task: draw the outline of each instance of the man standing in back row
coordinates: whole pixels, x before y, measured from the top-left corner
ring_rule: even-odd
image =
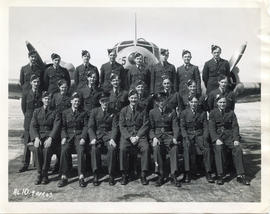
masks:
[[[151,71],[151,76],[150,93],[158,93],[156,92],[160,91],[161,85],[162,87],[163,76],[168,76],[172,84],[172,88],[174,89],[175,87],[176,75],[176,71],[175,66],[169,63],[168,60],[169,54],[169,50],[167,49],[162,49],[161,47],[160,52],[160,62],[152,66]]]
[[[126,88],[125,84],[126,80],[125,70],[123,66],[117,62],[116,61],[117,54],[115,49],[110,49],[106,50],[108,51],[109,62],[106,63],[101,66],[100,73],[100,88],[101,86],[103,90],[107,92],[111,90],[112,87],[110,83],[110,78],[112,73],[118,75],[121,81],[121,85],[119,86],[123,89],[127,89]]]

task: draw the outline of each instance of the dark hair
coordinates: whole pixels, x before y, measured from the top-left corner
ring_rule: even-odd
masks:
[[[192,79],[189,79],[186,84],[188,85],[186,86],[189,86],[193,84],[194,82],[196,85],[196,81]]]
[[[128,94],[128,98],[129,97],[133,95],[138,94],[138,93],[135,89],[131,89]]]
[[[222,74],[221,73],[218,77],[218,82],[224,79],[228,79],[228,77]]]
[[[199,99],[197,95],[190,95],[189,97],[188,95],[188,100],[189,102],[192,101],[193,98],[196,98],[198,101]]]
[[[226,100],[226,96],[221,94],[217,94],[215,100],[218,101],[223,98],[225,98]]]
[[[110,81],[111,81],[116,78],[119,78],[120,79],[118,74],[112,73],[111,73],[110,77]]]
[[[88,54],[90,55],[90,53],[86,50],[82,50],[82,54],[81,52],[82,57]]]
[[[185,48],[182,52],[182,57],[186,54],[188,54],[188,52],[191,56],[191,52],[189,50],[185,50]]]
[[[86,76],[88,77],[92,75],[93,74],[97,75],[96,74],[94,70],[88,70]]]
[[[67,81],[64,79],[62,79],[57,82],[58,87],[62,86],[63,84],[67,84]]]
[[[216,49],[220,49],[221,52],[221,47],[220,47],[216,45],[211,45],[211,52],[215,51]]]

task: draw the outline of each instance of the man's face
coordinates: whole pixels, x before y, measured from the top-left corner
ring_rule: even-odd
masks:
[[[66,83],[62,84],[59,88],[61,94],[66,94],[67,92],[68,87]]]
[[[52,62],[55,67],[59,66],[61,59],[60,58],[56,58],[52,60]]]
[[[228,84],[228,81],[226,77],[225,79],[223,79],[218,82],[221,89],[225,90]]]
[[[114,88],[118,88],[120,83],[120,79],[117,77],[113,79],[112,78],[111,83]]]
[[[103,99],[99,101],[100,105],[101,105],[102,109],[107,110],[108,109],[109,99]]]
[[[136,88],[137,93],[138,91],[138,94],[143,94],[144,90],[144,86],[142,83],[141,85],[137,85]]]
[[[191,58],[192,58],[190,53],[187,53],[182,56],[184,57],[182,57],[185,64],[190,64]]]
[[[113,51],[109,54],[109,58],[111,62],[115,62],[116,56],[117,56],[115,52]]]
[[[37,59],[37,55],[35,54],[33,54],[29,56],[29,60],[31,64],[35,64]]]
[[[193,83],[189,85],[188,88],[190,92],[190,93],[195,94],[197,89],[197,87],[195,83],[196,82],[191,82]]]
[[[95,73],[92,73],[91,75],[87,77],[88,81],[91,85],[94,85],[96,83],[97,79],[97,77]]]
[[[214,59],[219,59],[220,58],[221,50],[218,48],[216,48],[212,53]]]
[[[157,106],[161,109],[163,109],[165,105],[165,99],[161,99],[161,100],[156,101]]]
[[[192,109],[196,109],[198,105],[198,99],[195,97],[194,96],[190,102],[189,100],[189,104],[191,108]]]
[[[171,86],[171,83],[169,79],[164,79],[162,83],[163,87],[166,91],[170,90]]]
[[[139,56],[135,58],[135,64],[138,65],[142,65],[142,61],[143,62],[142,56]]]
[[[78,109],[78,108],[80,104],[80,99],[78,98],[73,98],[71,101],[72,107],[76,109]]]
[[[47,107],[48,106],[50,105],[51,100],[52,99],[48,96],[42,98],[43,105]]]
[[[35,79],[31,81],[31,85],[34,90],[38,89],[40,85],[40,79],[38,78],[36,79]]]
[[[135,94],[130,96],[129,95],[128,101],[129,99],[130,104],[133,106],[137,104],[138,98],[137,94]]]
[[[217,103],[218,108],[222,110],[225,110],[226,106],[226,98],[222,98],[218,100]]]
[[[82,56],[83,63],[88,63],[90,59],[90,54],[88,53]]]

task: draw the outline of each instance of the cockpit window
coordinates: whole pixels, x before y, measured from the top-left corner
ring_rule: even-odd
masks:
[[[122,45],[133,44],[133,41],[131,40],[127,41],[124,41],[119,44]]]

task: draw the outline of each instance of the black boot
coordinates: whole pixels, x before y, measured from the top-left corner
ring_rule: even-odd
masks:
[[[214,180],[211,174],[212,173],[206,172],[206,175],[205,175],[208,182],[209,183],[214,183]]]
[[[109,185],[111,186],[115,185],[115,180],[113,175],[109,175]]]
[[[148,182],[146,178],[146,173],[144,172],[142,172],[141,177],[141,184],[144,185],[148,185]]]
[[[156,187],[159,187],[163,185],[164,183],[164,178],[161,174],[160,176],[159,174],[158,179],[155,184]]]
[[[42,176],[40,172],[37,176],[36,180],[35,180],[34,184],[37,185],[41,184],[42,178]]]
[[[183,182],[186,183],[190,183],[191,179],[191,176],[189,171],[188,171],[186,172],[185,173],[183,178]]]
[[[238,175],[237,178],[237,182],[238,182],[244,185],[250,185],[250,181],[246,179],[246,176],[244,175]]]
[[[96,173],[95,171],[94,176],[93,185],[96,186],[100,185],[99,184],[97,171]]]
[[[126,185],[128,182],[128,177],[126,173],[124,173],[122,174],[121,185]]]
[[[224,183],[223,176],[222,175],[218,175],[217,178],[217,184],[219,185],[223,185]]]
[[[172,175],[171,176],[171,182],[177,187],[181,187],[181,185],[180,180],[179,182],[175,174],[174,174]]]

